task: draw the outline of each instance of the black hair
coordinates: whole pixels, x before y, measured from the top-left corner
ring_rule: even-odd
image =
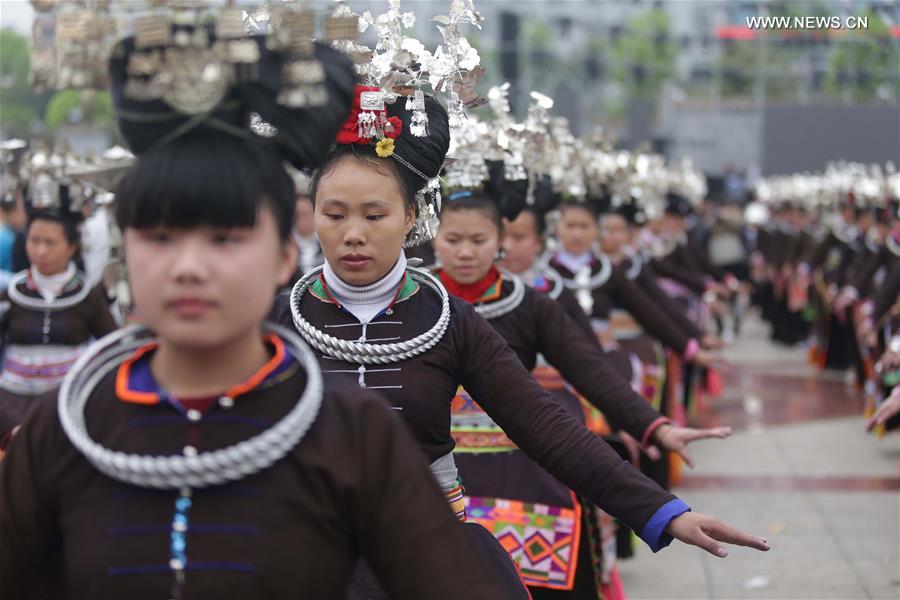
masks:
[[[84,271],[85,267],[81,251],[80,220],[70,213],[62,212],[56,209],[42,209],[30,211],[24,235],[26,241],[32,224],[37,221],[42,221],[60,224],[62,228],[65,239],[71,245],[75,247],[75,252],[72,259],[78,270]]]
[[[669,191],[666,195],[666,199],[665,214],[683,218],[689,217],[694,211],[689,200],[684,196],[675,192]]]
[[[348,145],[337,145],[324,164],[314,172],[310,181],[309,196],[314,205],[321,178],[333,171],[340,161],[347,157],[351,157],[368,163],[381,174],[388,174],[395,177],[398,183],[406,208],[416,208],[416,194],[425,184],[424,180],[414,174],[391,158],[382,158],[377,156],[374,146],[367,145],[347,144]]]
[[[40,210],[32,213],[29,217],[26,229],[26,235],[35,221],[43,221],[61,224],[67,242],[71,245],[80,246],[80,236],[79,223],[77,220],[70,218],[55,210]]]
[[[405,108],[405,101],[402,97],[386,107],[388,117],[398,117],[402,122],[401,132],[395,140],[394,154],[430,179],[439,175],[449,149],[450,137],[448,114],[442,105],[431,96],[425,96],[425,110],[428,120],[428,135],[420,137],[412,135],[410,128],[412,121],[412,111]],[[310,196],[315,203],[318,186],[322,177],[332,171],[337,163],[348,156],[385,165],[391,174],[397,178],[406,206],[416,208],[416,193],[428,184],[425,179],[394,158],[382,158],[377,156],[374,144],[338,144],[325,161],[313,175],[310,184]]]
[[[499,236],[503,236],[503,219],[498,206],[489,196],[479,192],[470,192],[466,191],[453,194],[442,204],[441,216],[450,212],[456,212],[466,210],[472,210],[479,211],[486,215],[494,224],[497,228]]]
[[[570,209],[580,209],[589,213],[592,217],[595,223],[597,223],[599,219],[599,211],[596,205],[591,202],[581,202],[574,200],[568,199],[561,201],[559,205],[560,213],[563,214]]]
[[[512,180],[506,179],[506,170],[503,161],[487,160],[486,164],[488,168],[488,178],[484,183],[484,192],[494,201],[501,216],[513,221],[527,203],[528,185],[528,179]]]
[[[254,226],[261,203],[271,209],[276,221],[279,237],[282,242],[288,239],[293,225],[295,198],[294,184],[275,150],[266,143],[238,138],[229,134],[212,131],[193,131],[139,157],[118,187],[116,217],[120,227],[142,229],[163,225],[179,228],[189,228],[205,225],[228,228]]]
[[[535,231],[538,237],[544,239],[546,228],[546,218],[544,213],[533,206],[526,206],[522,209],[522,213],[528,213],[533,215]]]

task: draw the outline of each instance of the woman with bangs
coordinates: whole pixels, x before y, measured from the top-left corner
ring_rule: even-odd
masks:
[[[728,436],[728,428],[702,430],[674,427],[633,390],[605,355],[550,296],[526,286],[520,278],[495,267],[504,230],[503,221],[515,221],[520,207],[525,205],[523,194],[518,202],[511,201],[511,193],[495,189],[490,197],[480,192],[457,192],[443,207],[440,230],[434,245],[441,266],[438,272],[442,282],[453,295],[471,303],[507,343],[527,370],[533,371],[540,362],[556,370],[558,375],[597,408],[616,429],[623,429],[649,449],[652,445],[678,453],[693,464],[686,451],[687,444],[698,439]],[[456,457],[472,503],[494,507],[498,501],[512,501],[502,515],[484,509],[479,520],[497,534],[507,535],[508,524],[522,519],[536,529],[547,526],[547,514],[569,513],[564,522],[582,515],[573,528],[574,538],[565,546],[571,553],[557,552],[567,567],[559,570],[531,559],[525,551],[526,539],[513,555],[527,573],[534,597],[554,596],[548,589],[571,589],[576,597],[597,595],[592,582],[603,579],[611,585],[603,590],[606,595],[617,586],[617,577],[604,553],[612,552],[609,544],[591,543],[611,531],[607,517],[590,504],[580,506],[575,496],[540,469],[517,449],[463,391],[454,403],[453,419]],[[579,403],[570,393],[552,394],[572,415],[584,419]],[[561,538],[559,531],[544,531],[545,539]],[[513,519],[510,512],[522,513]]]
[[[0,376],[0,453],[10,440],[14,429],[25,421],[38,404],[38,398],[56,388],[90,340],[111,333],[117,327],[102,287],[91,287],[78,264],[82,215],[77,204],[83,198],[73,198],[79,187],[62,182],[48,171],[38,170],[33,177],[28,192],[31,207],[25,232],[25,247],[30,267],[13,275],[5,289],[0,292],[0,334],[6,337]]]
[[[701,347],[698,337],[691,337],[634,282],[630,279],[624,269],[615,268],[608,256],[596,250],[595,243],[599,236],[600,201],[592,198],[587,201],[565,201],[560,206],[560,218],[555,231],[561,247],[548,259],[547,265],[562,277],[567,287],[573,290],[584,312],[591,318],[596,333],[603,339],[608,337],[610,311],[617,307],[624,307],[644,329],[688,362],[708,367],[716,362],[715,356]]]
[[[0,595],[4,598],[341,598],[358,557],[364,556],[393,598],[502,598],[492,574],[479,562],[407,433],[376,394],[325,382],[312,352],[295,333],[264,321],[276,289],[289,279],[297,260],[291,235],[296,193],[282,161],[301,167],[314,167],[345,117],[354,83],[350,60],[330,48],[316,46],[330,101],[325,107],[294,109],[275,102],[280,84],[264,75],[279,72],[282,58],[257,37],[262,78],[235,83],[216,107],[199,119],[162,101],[135,98],[124,92],[130,55],[138,51],[130,37],[115,49],[110,67],[120,130],[138,157],[118,190],[117,218],[123,231],[131,286],[142,324],[108,335],[89,348],[68,374],[57,397],[43,400],[13,439],[0,468]],[[279,129],[276,139],[262,139],[249,129],[251,111]]]
[[[317,351],[325,375],[382,392],[416,438],[455,511],[465,519],[465,502],[452,452],[455,444],[451,432],[451,403],[461,385],[512,442],[560,481],[628,524],[656,550],[677,538],[724,557],[727,553],[719,541],[767,549],[766,542],[740,532],[711,517],[689,512],[688,506],[647,479],[577,421],[534,381],[515,353],[468,302],[449,294],[444,284],[428,272],[408,265],[402,247],[431,238],[436,202],[428,199],[449,147],[448,114],[436,100],[426,95],[427,135],[415,136],[409,131],[413,115],[398,101],[378,109],[375,117],[391,124],[382,139],[360,136],[357,132],[360,106],[371,106],[376,89],[357,87],[356,107],[338,138],[339,145],[314,175],[312,187],[316,226],[326,263],[320,268],[306,274],[276,306],[277,322],[292,324]],[[469,525],[465,529],[484,544],[486,556],[506,553],[483,528]],[[524,589],[512,596],[516,581],[511,576],[509,597],[525,597]]]

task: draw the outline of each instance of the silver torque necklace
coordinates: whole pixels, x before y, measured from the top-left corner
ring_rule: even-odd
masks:
[[[88,286],[82,282],[82,288],[74,295],[63,298],[56,298],[51,301],[47,301],[43,297],[37,298],[30,297],[25,295],[18,289],[18,285],[28,278],[29,271],[26,269],[14,275],[10,280],[7,289],[7,293],[11,302],[24,308],[37,311],[49,311],[54,312],[71,308],[82,302],[90,292]]]
[[[143,326],[131,326],[117,331],[98,340],[85,351],[65,377],[58,395],[58,411],[61,424],[70,441],[99,471],[116,480],[145,488],[172,489],[201,488],[239,480],[269,467],[280,460],[298,444],[316,419],[322,402],[323,390],[322,374],[315,357],[310,349],[295,333],[275,324],[265,323],[263,329],[280,336],[305,370],[307,378],[306,387],[292,410],[276,424],[262,433],[247,440],[221,449],[189,456],[157,456],[130,454],[105,448],[89,437],[84,412],[87,402],[101,380],[138,349],[152,340]]]
[[[565,286],[562,276],[555,270],[549,267],[545,267],[541,272],[541,275],[551,282],[554,286],[548,290],[547,293],[549,297],[555,300],[559,298]]]
[[[537,258],[530,270],[522,274],[520,278],[525,277],[531,282],[538,277],[543,277],[552,283],[554,286],[545,292],[549,296],[555,300],[559,298],[565,286],[562,275],[555,269],[548,264],[552,257],[549,253],[545,253]],[[535,285],[529,284],[530,288]]]
[[[448,327],[450,318],[449,294],[438,279],[425,270],[417,267],[407,267],[407,274],[414,280],[430,288],[441,298],[442,308],[440,316],[435,324],[427,331],[409,340],[391,343],[372,343],[342,340],[323,332],[315,327],[304,318],[300,310],[300,302],[306,292],[322,272],[324,264],[306,273],[294,286],[290,295],[290,306],[294,324],[303,339],[326,356],[357,364],[387,364],[399,362],[422,354],[434,347],[442,338]]]
[[[626,277],[630,280],[635,280],[640,274],[643,267],[643,260],[638,252],[631,250],[626,250],[625,254],[631,261],[631,265],[626,272]]]
[[[507,296],[491,302],[483,303],[479,303],[474,306],[474,310],[487,321],[508,314],[517,308],[523,301],[525,294],[525,285],[521,279],[517,276],[504,270],[501,270],[503,278],[509,279],[513,285],[512,292]]]
[[[858,234],[858,230],[855,225],[847,225],[843,227],[837,226],[832,228],[832,231],[835,237],[844,244],[852,244],[857,240]]]
[[[878,237],[878,233],[877,229],[873,227],[866,234],[864,242],[869,251],[876,254],[880,251]]]
[[[649,254],[653,257],[660,260],[666,257],[676,250],[678,246],[678,240],[673,238],[666,238],[658,237],[649,243],[647,249]]]
[[[568,279],[563,277],[563,283],[566,288],[573,290],[592,290],[606,283],[612,274],[612,263],[605,254],[601,254],[597,257],[601,264],[599,271],[585,281],[580,281],[577,279]]]
[[[900,245],[895,239],[893,235],[889,233],[885,238],[885,243],[889,251],[896,256],[900,256]]]

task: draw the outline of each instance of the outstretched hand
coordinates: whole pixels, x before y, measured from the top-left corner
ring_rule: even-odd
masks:
[[[900,386],[894,388],[890,397],[883,401],[877,409],[874,414],[867,422],[866,427],[867,431],[871,431],[877,426],[883,425],[891,418],[895,415],[900,414]]]
[[[726,360],[719,355],[704,349],[700,349],[694,356],[691,361],[696,365],[710,369],[715,369],[719,370],[725,367],[729,364]]]
[[[710,334],[706,334],[702,336],[700,341],[700,345],[702,349],[711,350],[718,350],[723,349],[725,345],[722,339],[715,335]]]
[[[7,435],[0,439],[0,460],[2,460],[5,455],[5,447],[7,447],[9,443],[12,439],[18,432],[22,425],[18,425],[11,430]]]
[[[728,555],[728,551],[719,543],[721,542],[748,547],[767,552],[770,548],[765,538],[755,537],[745,533],[726,524],[714,517],[699,513],[687,512],[671,520],[665,531],[682,542],[699,547],[716,556],[724,558]]]
[[[658,445],[667,450],[677,453],[690,468],[694,468],[694,462],[687,452],[687,445],[697,440],[713,438],[724,439],[730,436],[732,432],[731,427],[720,427],[705,429],[688,428],[666,425],[662,425],[654,431],[653,438]]]

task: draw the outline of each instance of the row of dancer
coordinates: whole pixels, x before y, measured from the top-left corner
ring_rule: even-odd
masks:
[[[896,387],[898,380],[898,306],[900,291],[900,175],[890,163],[885,167],[843,163],[831,165],[825,173],[760,181],[756,209],[772,216],[765,223],[755,222],[754,281],[763,316],[772,323],[772,339],[785,344],[808,343],[811,360],[817,367],[844,373],[865,394],[868,427],[884,434],[885,429],[896,429],[900,420],[900,391]]]
[[[438,179],[450,146],[452,116],[459,116],[416,88],[424,78],[409,79],[411,65],[390,59],[370,62],[365,86],[358,85],[349,59],[324,45],[312,46],[328,101],[298,106],[278,70],[290,56],[261,34],[239,38],[258,55],[251,70],[239,55],[219,101],[203,112],[192,112],[174,97],[148,98],[141,58],[173,55],[181,68],[206,61],[216,36],[202,36],[178,14],[169,45],[144,45],[140,31],[115,46],[109,68],[120,131],[137,157],[116,189],[116,218],[122,233],[136,323],[104,336],[63,367],[62,386],[31,397],[24,423],[13,422],[0,471],[0,584],[10,597],[220,597],[224,595],[339,598],[349,586],[352,597],[528,597],[528,575],[477,519],[459,525],[476,507],[467,493],[492,467],[453,453],[473,401],[490,424],[476,432],[502,440],[517,461],[533,461],[590,505],[617,517],[656,551],[677,538],[724,558],[724,542],[768,550],[766,542],[697,512],[628,463],[529,374],[540,352],[611,424],[643,442],[684,454],[687,442],[725,432],[690,430],[670,422],[634,391],[595,338],[552,297],[492,265],[502,239],[503,217],[516,221],[489,192],[470,190],[441,204]],[[30,328],[21,345],[47,346],[78,320],[89,287],[70,273],[64,252],[53,265],[37,262],[8,288],[9,303],[42,319],[40,343]],[[561,580],[553,570],[532,573],[533,592],[582,597],[622,594],[611,579],[594,578],[590,563],[600,546],[576,533],[570,545],[575,562]],[[281,161],[315,172],[309,185],[316,233],[325,260],[272,302],[296,269],[294,184]],[[686,360],[707,361],[697,338],[659,314],[644,326],[671,329],[670,347]],[[433,238],[439,222],[442,267],[434,273],[408,263],[403,247]],[[60,215],[78,184],[64,175],[45,210]],[[602,261],[604,276],[637,297],[645,296],[620,269]],[[456,2],[448,20],[456,24],[472,7]],[[67,281],[48,299],[43,276]],[[614,294],[596,285],[578,289],[603,300]],[[47,222],[48,238],[65,234],[61,221]],[[572,205],[562,213],[584,221],[584,205]],[[389,80],[372,70],[378,66],[402,70]],[[297,33],[273,20],[271,36]],[[525,494],[540,493],[538,481],[524,479]],[[290,23],[295,8],[285,7],[280,23]],[[445,35],[459,45],[458,31],[448,26]],[[378,33],[395,42],[396,28]],[[574,277],[558,268],[563,285]],[[499,492],[485,487],[481,499]]]

